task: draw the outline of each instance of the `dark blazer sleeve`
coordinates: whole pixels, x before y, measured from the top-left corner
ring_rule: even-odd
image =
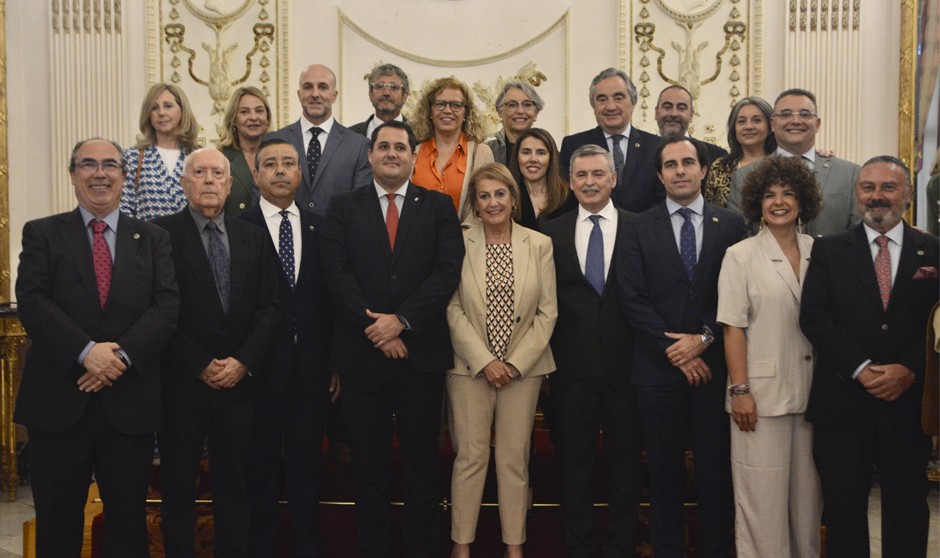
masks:
[[[247,292],[243,295],[249,300],[254,296],[252,314],[248,321],[251,325],[246,336],[233,355],[240,362],[253,371],[261,369],[265,358],[276,337],[281,319],[277,294],[277,273],[274,262],[275,254],[273,246],[269,240],[267,231],[255,230],[252,226],[251,231],[256,246],[254,264],[259,266],[257,292]]]

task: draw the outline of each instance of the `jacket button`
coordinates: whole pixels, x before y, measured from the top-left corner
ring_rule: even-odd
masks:
[[[889,327],[888,324],[882,324],[881,328],[883,332],[884,331],[888,331]]]
[[[239,204],[239,208],[241,209],[245,209],[245,203],[243,202]]]
[[[516,323],[520,323],[521,321],[521,316],[517,316],[516,319]]]
[[[395,274],[393,274],[390,276],[391,280],[397,280],[397,275]]]
[[[317,205],[313,202],[309,202],[308,205],[308,207],[313,208]]]
[[[805,355],[804,358],[807,362],[811,361],[812,359],[811,355]]]

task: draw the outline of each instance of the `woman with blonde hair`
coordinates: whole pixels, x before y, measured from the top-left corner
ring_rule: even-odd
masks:
[[[413,177],[414,183],[425,188],[442,192],[450,196],[459,215],[465,215],[466,187],[470,176],[474,170],[494,161],[493,153],[483,142],[486,134],[483,116],[475,107],[471,91],[465,83],[452,76],[436,80],[427,87],[418,102],[414,118],[410,121],[419,143]]]
[[[120,207],[122,213],[144,220],[149,220],[181,211],[188,203],[179,181],[182,173],[185,157],[195,148],[199,127],[186,95],[178,86],[166,83],[157,83],[150,88],[142,103],[139,122],[140,134],[137,138],[137,145],[124,151],[128,172],[124,184]]]
[[[495,462],[502,538],[509,558],[522,558],[526,532],[531,434],[542,379],[556,369],[549,342],[557,317],[556,286],[551,239],[512,221],[519,216],[519,189],[507,168],[497,162],[480,167],[468,180],[466,204],[479,220],[463,232],[466,249],[459,285],[446,310],[454,351],[454,368],[448,372],[446,379],[451,419],[451,434],[456,453],[451,488],[453,507],[451,518],[452,558],[468,558],[475,535],[490,455],[491,439],[495,440]]]
[[[255,160],[256,154],[268,129],[271,118],[271,110],[265,95],[254,86],[245,86],[237,89],[232,96],[223,118],[221,137],[216,143],[219,150],[229,159],[233,182],[225,206],[226,213],[235,217],[256,203],[260,196],[260,191],[252,175],[256,167]]]

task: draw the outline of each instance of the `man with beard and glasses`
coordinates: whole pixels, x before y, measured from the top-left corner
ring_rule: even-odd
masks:
[[[863,222],[852,230],[819,239],[814,244],[802,294],[800,324],[817,353],[806,419],[814,424],[813,454],[822,485],[827,557],[869,557],[868,498],[876,467],[881,491],[881,542],[883,555],[909,558],[926,557],[929,511],[926,498],[929,490],[925,472],[930,450],[930,440],[921,430],[920,419],[925,366],[925,324],[940,291],[938,272],[940,248],[937,237],[913,229],[902,221],[913,195],[909,171],[900,160],[886,155],[871,159],[861,168],[855,188],[856,206]]]
[[[806,233],[815,237],[844,231],[858,223],[859,219],[853,197],[853,189],[860,171],[857,164],[832,156],[826,157],[816,150],[815,141],[821,124],[815,95],[809,91],[801,89],[790,89],[781,93],[776,99],[770,125],[778,146],[775,155],[802,157],[803,163],[815,173],[824,202],[822,209],[816,219],[806,225]],[[750,165],[733,172],[728,207],[740,212],[741,192],[746,178],[755,165]]]
[[[392,64],[381,64],[372,69],[368,77],[369,99],[375,110],[374,115],[370,115],[366,120],[349,127],[350,130],[364,136],[370,140],[375,129],[384,122],[395,120],[407,123],[408,121],[400,111],[409,97],[409,80],[407,74],[400,68]]]
[[[659,128],[660,135],[665,138],[676,136],[686,136],[695,114],[692,96],[688,89],[680,85],[670,85],[660,92],[655,109],[654,116]],[[709,168],[718,157],[728,156],[728,151],[718,145],[703,141],[707,151]]]

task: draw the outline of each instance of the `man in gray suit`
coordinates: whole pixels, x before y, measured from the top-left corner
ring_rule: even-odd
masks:
[[[335,194],[348,191],[371,180],[371,169],[368,159],[368,141],[362,136],[352,132],[334,119],[331,106],[337,101],[336,76],[327,66],[315,64],[306,68],[300,75],[298,97],[304,113],[299,120],[277,131],[270,133],[265,139],[276,138],[291,142],[300,154],[300,164],[303,174],[303,181],[296,194],[295,201],[299,207],[320,215],[324,215],[329,201]]]
[[[407,74],[400,68],[392,64],[381,64],[373,68],[368,77],[369,99],[375,110],[374,114],[369,116],[366,120],[349,127],[350,130],[362,135],[371,140],[374,130],[383,123],[392,120],[397,120],[407,123],[407,119],[401,114],[401,110],[409,96],[409,82]]]
[[[801,89],[790,89],[781,93],[776,100],[770,126],[778,145],[775,155],[802,157],[806,165],[814,170],[824,201],[822,210],[815,220],[807,225],[806,232],[814,236],[820,236],[842,232],[857,224],[859,219],[854,201],[854,187],[859,171],[859,165],[836,157],[824,157],[815,150],[815,141],[821,122],[817,110],[816,96],[809,91]],[[729,208],[740,212],[741,191],[747,176],[755,165],[750,165],[734,172],[732,179]]]

